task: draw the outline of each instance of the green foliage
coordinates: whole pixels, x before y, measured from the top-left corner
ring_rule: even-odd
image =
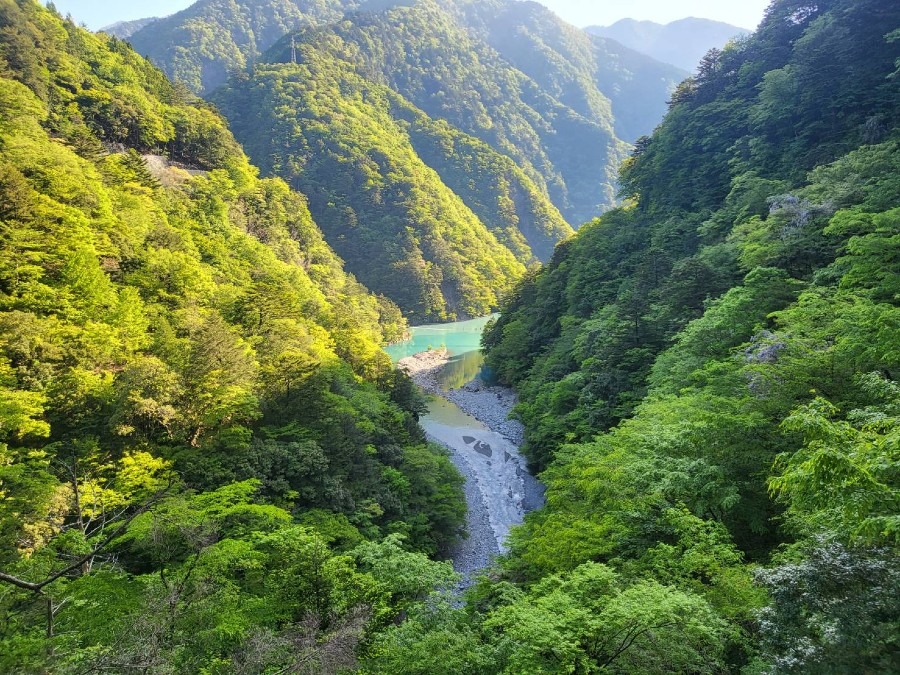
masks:
[[[558,248],[549,265],[522,281],[483,338],[489,366],[521,394],[517,413],[527,427],[525,451],[547,486],[547,507],[530,515],[511,538],[502,578],[537,585],[591,563],[605,563],[631,585],[652,582],[701,598],[727,627],[718,638],[728,672],[891,672],[896,669],[896,605],[897,487],[898,315],[896,236],[898,229],[896,42],[883,37],[900,23],[898,8],[877,2],[794,3],[774,1],[757,33],[705,57],[698,74],[676,90],[668,116],[651,138],[641,139],[620,175],[626,204],[588,225]],[[582,644],[554,631],[566,659],[574,659]],[[555,618],[582,608],[575,603],[555,608]],[[540,629],[515,644],[539,643]],[[556,658],[549,646],[529,659]],[[520,663],[521,670],[554,668]]]
[[[406,624],[383,634],[364,665],[364,672],[388,672],[393,666],[402,672],[593,673],[647,673],[667,671],[716,672],[722,668],[721,646],[726,626],[701,598],[649,581],[627,586],[606,566],[591,563],[580,566],[567,575],[547,577],[527,593],[519,592],[507,596],[502,604],[485,615],[481,634],[472,631],[459,611],[440,605],[420,609]],[[433,651],[421,651],[427,644]]]
[[[384,87],[367,82],[343,63],[322,57],[304,45],[302,64],[259,65],[251,79],[237,79],[215,96],[252,155],[260,159],[265,171],[279,174],[310,197],[310,208],[337,252],[365,285],[395,300],[410,318],[423,322],[484,315],[492,311],[535,256],[510,216],[505,223],[495,221],[490,229],[417,153],[404,117],[411,116],[418,124],[433,128],[435,124]],[[545,251],[570,230],[524,176],[514,176],[545,210],[545,220],[532,228],[540,230],[534,240]],[[491,195],[494,203],[469,200],[483,213],[495,207],[500,195]],[[502,166],[503,161],[486,147],[478,147],[479,155]],[[451,143],[462,135],[444,127],[443,136]],[[518,246],[518,259],[506,245]]]
[[[541,9],[529,8],[524,14],[509,2],[473,3],[468,2],[436,3],[431,0],[358,15],[358,19],[302,31],[298,38],[304,47],[313,48],[325,59],[347,63],[363,77],[388,86],[432,118],[446,121],[455,129],[476,138],[516,161],[529,177],[573,225],[584,222],[614,201],[614,167],[623,156],[627,146],[615,136],[609,102],[599,89],[611,91],[628,77],[606,79],[596,71],[590,38],[572,30]],[[500,37],[497,28],[527,35],[529,23],[537,21],[549,41],[560,41],[559,54],[527,49],[526,45],[512,44]],[[267,53],[267,60],[290,62],[290,41],[284,38]],[[562,55],[569,51],[586,51],[575,76]],[[539,63],[531,68],[516,66],[537,54]],[[304,50],[299,59],[305,62],[308,57]]]
[[[900,611],[897,601],[900,576],[895,551],[847,548],[837,543],[819,540],[812,542],[801,551],[802,560],[788,561],[774,568],[760,573],[760,581],[771,591],[772,603],[761,615],[760,620],[763,654],[769,664],[768,673],[803,673],[812,671],[831,674],[863,669],[873,672],[891,673],[899,666],[896,632]]]
[[[484,644],[476,631],[469,623],[463,610],[450,608],[446,603],[433,601],[418,608],[400,625],[391,627],[382,632],[368,651],[361,672],[368,673],[432,673],[436,675],[476,675],[487,672],[497,672],[498,666],[495,650],[491,645]]]
[[[503,633],[498,644],[506,662],[502,672],[517,673],[562,672],[659,672],[666,669],[714,672],[721,667],[721,646],[725,625],[701,599],[652,582],[641,582],[623,590],[612,571],[600,565],[586,564],[565,577],[547,577],[520,601],[494,611],[486,621],[486,628]]]
[[[896,544],[900,535],[900,487],[895,478],[900,460],[898,440],[900,391],[895,383],[886,381],[875,372],[865,379],[866,386],[876,396],[883,397],[884,404],[850,412],[847,416],[856,423],[834,420],[837,410],[821,397],[795,412],[781,423],[786,429],[804,435],[803,449],[784,457],[776,466],[781,473],[771,480],[771,489],[790,505],[789,512],[804,527],[816,531],[842,532],[852,541],[870,544]]]
[[[407,328],[397,306],[361,287],[326,243],[303,198],[278,179],[260,180],[219,116],[113,37],[90,34],[31,0],[0,2],[0,437],[0,671],[262,672],[268,669],[314,672],[354,666],[357,644],[452,578],[448,565],[424,556],[445,552],[461,531],[465,513],[460,477],[445,454],[427,443],[416,422],[422,404],[380,348]]]
[[[852,106],[863,119],[867,111],[884,122],[879,145],[866,145],[828,166],[827,161],[872,140],[846,119],[832,133],[841,149],[806,166],[795,156],[785,157],[780,166],[762,160],[762,146],[774,142],[747,125],[744,115],[764,93],[750,83],[783,66],[772,59],[801,58],[771,46],[806,32],[818,40],[833,39],[819,29],[828,21],[804,19],[783,36],[775,13],[754,37],[732,44],[701,72],[690,95],[677,98],[668,117],[653,138],[642,140],[623,171],[625,194],[637,197],[639,205],[608,214],[558,250],[542,274],[526,280],[506,305],[501,319],[485,336],[489,364],[503,380],[519,387],[522,401],[519,412],[529,431],[527,450],[536,466],[545,466],[557,443],[584,439],[630,415],[648,387],[683,387],[690,370],[751,338],[756,327],[765,328],[765,315],[789,303],[800,288],[794,280],[766,287],[756,267],[769,267],[797,280],[810,281],[830,270],[841,275],[847,288],[874,287],[878,302],[892,301],[892,207],[896,202],[896,142],[888,139],[895,122],[882,111],[887,90],[877,81],[888,72],[890,47],[873,38],[877,55],[857,58],[871,87],[859,89],[857,76],[840,69],[860,97]],[[876,26],[863,7],[818,9],[831,17],[846,11],[845,29],[859,32],[852,42],[859,45]],[[707,315],[677,340],[718,340],[696,347],[698,354],[690,363],[682,348],[667,352],[651,375],[652,362],[682,329],[707,311]],[[777,101],[784,114],[801,109],[812,111],[816,104],[804,91]],[[739,283],[738,273],[750,274],[743,286],[718,300],[722,308],[707,305]],[[715,321],[722,321],[720,331],[734,330],[731,339],[709,335]],[[804,61],[810,88],[828,78],[815,76]],[[823,149],[815,138],[799,135],[806,148]],[[732,317],[716,316],[734,302]],[[803,184],[804,169],[820,165]],[[702,138],[704,148],[683,146]]]
[[[130,38],[137,48],[194,91],[207,93],[222,108],[251,157],[268,174],[277,175],[309,196],[312,214],[350,270],[369,288],[398,302],[407,317],[421,323],[482,315],[492,312],[529,265],[549,258],[555,244],[572,234],[568,222],[577,225],[615,203],[615,168],[628,150],[616,132],[630,140],[652,128],[660,116],[665,95],[683,73],[571,28],[541,7],[497,0],[488,3],[454,2],[369,3],[322,1],[298,7],[295,0],[268,0],[260,6],[208,0],[171,17],[151,23]]]
[[[128,38],[136,50],[157,64],[175,80],[180,82],[196,93],[209,93],[225,82],[228,74],[254,64],[257,57],[287,33],[309,23],[315,24],[339,20],[345,11],[352,10],[361,4],[358,0],[317,0],[300,3],[295,0],[269,0],[255,4],[202,0],[184,11],[156,21],[142,28]]]
[[[518,214],[522,231],[539,258],[546,259],[550,251],[535,245],[547,221],[559,218],[546,203],[547,196],[573,226],[583,222],[614,203],[616,165],[627,150],[626,143],[651,130],[661,117],[668,92],[685,73],[568,26],[543,7],[501,0],[486,2],[367,2],[324,0],[300,5],[296,0],[267,0],[261,3],[202,1],[186,11],[148,25],[130,38],[137,50],[153,59],[172,77],[197,92],[211,93],[233,73],[258,73],[260,55],[274,62],[308,61],[308,52],[296,45],[313,46],[326,61],[348,63],[371,84],[385,85],[454,132],[450,138],[445,127],[423,133],[419,123],[412,139],[418,153],[490,228]],[[228,113],[242,139],[257,132],[250,116]],[[267,153],[251,146],[251,156],[266,169],[268,156],[283,154],[288,146],[277,145]],[[472,143],[476,139],[515,161],[523,171],[511,170],[509,163]],[[317,106],[338,105],[351,94],[345,90],[337,97],[318,97]]]
[[[458,474],[415,424],[423,403],[379,348],[404,330],[399,308],[369,294],[343,271],[301,198],[279,179],[260,180],[215,113],[171,84],[118,40],[88,34],[31,1],[0,3],[0,582],[0,670],[148,672],[426,672],[893,672],[897,670],[897,439],[900,306],[897,289],[897,7],[877,1],[773,2],[758,33],[710,55],[674,95],[669,116],[652,138],[641,139],[620,180],[629,201],[561,244],[545,269],[528,273],[484,338],[489,364],[519,390],[529,456],[547,485],[547,504],[511,534],[508,553],[457,608],[442,593],[459,581],[449,565],[425,557],[446,552],[464,521]],[[536,121],[553,112],[557,140],[593,127],[566,112],[599,113],[607,106],[585,80],[590,55],[580,38],[558,41],[539,27],[540,10],[489,3],[438,5],[428,1],[301,32],[298,64],[287,63],[283,41],[268,64],[229,85],[246,100],[278,102],[257,111],[234,104],[235,123],[255,132],[271,122],[270,170],[309,182],[309,204],[329,227],[369,228],[355,200],[391,204],[354,245],[371,259],[388,231],[396,236],[386,258],[405,270],[411,305],[435,316],[491,306],[523,269],[532,242],[562,230],[537,196],[574,185],[557,160],[565,147],[530,138],[537,127],[494,102],[531,91]],[[571,97],[563,105],[530,87],[537,50],[554,63]],[[505,43],[489,28],[498,8],[520,17],[524,47]],[[486,43],[518,67],[499,84],[480,67],[498,59]],[[471,187],[462,178],[475,167],[491,178]],[[512,226],[531,210],[540,211],[530,231]],[[487,145],[523,161],[516,170]],[[462,17],[491,38],[461,31]],[[579,187],[596,192],[596,173]]]

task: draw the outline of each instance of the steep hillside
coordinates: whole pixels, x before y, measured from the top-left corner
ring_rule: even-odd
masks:
[[[588,119],[602,119],[612,115],[616,136],[631,144],[639,137],[650,133],[666,113],[666,102],[676,84],[688,76],[688,71],[665,64],[613,41],[591,36],[565,22],[537,2],[488,1],[459,3],[463,7],[466,25],[484,38],[508,62],[534,80],[545,92]]]
[[[147,18],[128,21],[121,21],[103,28],[102,31],[112,36],[125,40],[129,39],[132,35],[159,20],[157,17]]]
[[[211,672],[231,668],[323,671],[335,662],[352,666],[357,643],[389,624],[419,598],[453,578],[448,564],[428,561],[455,540],[465,520],[460,478],[447,456],[427,443],[416,421],[423,405],[407,378],[393,371],[380,345],[402,333],[405,324],[396,305],[371,295],[345,271],[311,218],[304,199],[279,179],[259,179],[217,113],[179,88],[119,39],[88,33],[31,0],[0,3],[0,542],[0,672]]]
[[[522,385],[523,378],[540,382],[558,381],[555,387],[592,401],[584,434],[590,436],[593,426],[614,424],[645,395],[644,383],[653,359],[689,321],[703,313],[707,300],[721,295],[752,270],[746,260],[769,260],[761,252],[774,243],[765,223],[790,209],[808,208],[807,220],[818,214],[815,204],[796,206],[786,195],[806,184],[808,172],[864,144],[886,139],[897,122],[894,64],[898,43],[885,41],[883,27],[846,9],[846,19],[829,27],[826,20],[839,10],[822,7],[822,18],[790,24],[776,14],[784,5],[777,3],[754,40],[733,47],[707,60],[698,76],[681,84],[668,117],[651,139],[643,139],[622,172],[623,193],[639,203],[614,212],[587,227],[578,238],[559,249],[553,261],[537,279],[519,289],[521,314],[507,311],[491,338],[495,340],[524,320],[521,333],[529,341],[517,344],[515,357],[506,359],[498,346],[498,365],[507,379]],[[786,235],[778,265],[796,278],[808,278],[829,261],[839,243],[821,239],[799,227]],[[825,67],[823,53],[836,49],[847,65]],[[585,350],[588,329],[597,331],[605,346]],[[592,369],[588,398],[583,365]],[[563,376],[577,372],[579,385],[568,384]],[[873,6],[890,22],[889,10],[872,1]],[[534,409],[542,415],[547,409],[542,401]],[[563,404],[586,410],[572,399]]]
[[[639,145],[621,175],[628,203],[596,220],[559,248],[551,263],[525,280],[484,340],[489,362],[501,378],[518,386],[530,442],[526,448],[548,487],[547,505],[513,533],[510,555],[469,594],[465,608],[430,608],[382,635],[365,664],[365,672],[451,672],[484,673],[895,673],[900,665],[895,629],[900,619],[900,473],[900,258],[900,6],[880,0],[830,0],[814,3],[775,0],[756,35],[707,58],[697,77],[683,84],[664,123]]]
[[[521,275],[534,256],[519,228],[514,196],[541,202],[540,194],[510,166],[489,167],[485,176],[459,176],[451,161],[439,156],[438,166],[458,177],[471,202],[495,224],[493,232],[416,152],[415,144],[433,156],[435,143],[465,146],[468,140],[448,128],[441,128],[389,90],[361,79],[348,65],[324,57],[304,45],[299,48],[298,64],[259,65],[252,79],[235,80],[215,97],[250,153],[261,159],[264,170],[281,175],[309,196],[311,209],[335,248],[364,283],[398,302],[408,316],[420,323],[488,314]],[[536,216],[528,212],[536,242],[545,253],[569,228],[546,204],[546,219],[535,227]],[[497,185],[491,203],[478,203],[478,190],[491,190],[490,182],[470,188],[468,183],[505,180],[504,170],[517,184]],[[471,145],[475,158],[491,160],[488,149]],[[491,210],[510,208],[506,223]],[[466,162],[464,154],[449,152],[455,162]],[[519,261],[507,245],[519,251]]]
[[[542,58],[537,69],[544,81],[533,80],[490,44],[483,16],[486,11],[492,22],[516,2],[471,3],[422,0],[383,11],[349,15],[344,22],[303,31],[294,40],[313,47],[329,59],[349,61],[363,77],[396,91],[433,118],[443,120],[515,160],[564,215],[568,222],[576,226],[609,207],[615,201],[615,170],[627,149],[616,133],[610,100],[597,89],[592,70],[572,70],[563,57]],[[290,61],[290,40],[283,40],[266,57],[268,61]],[[664,82],[660,76],[659,100],[663,100],[678,78]],[[566,29],[556,18],[548,23],[550,32]],[[571,97],[574,109],[555,96]],[[582,47],[591,49],[589,40],[576,31],[583,41]]]
[[[638,21],[631,19],[623,19],[610,26],[592,26],[585,28],[586,32],[601,37],[611,39],[634,50],[662,62],[671,64],[693,73],[704,55],[711,49],[722,49],[730,39],[747,36],[750,31],[725,23],[704,19],[690,17],[663,25],[650,21]]]
[[[195,93],[208,93],[226,82],[229,73],[244,70],[252,65],[260,55],[285,34],[305,24],[339,20],[345,12],[361,4],[358,0],[199,0],[187,9],[152,23],[131,35],[128,40],[138,52],[149,58],[173,79],[184,84]]]
[[[706,58],[697,75],[680,86],[668,116],[652,137],[641,140],[620,176],[627,204],[590,224],[558,249],[551,263],[522,284],[484,340],[489,362],[501,379],[518,387],[528,440],[525,450],[548,484],[547,508],[531,516],[514,537],[506,578],[535,584],[511,602],[501,584],[482,588],[483,626],[509,636],[502,662],[507,671],[587,669],[587,664],[614,663],[620,672],[657,672],[658,658],[692,671],[697,657],[713,672],[895,672],[899,664],[893,634],[899,616],[897,441],[900,409],[900,265],[897,258],[900,227],[900,6],[878,0],[832,0],[813,4],[776,0],[756,34]],[[659,654],[650,639],[621,653],[608,650],[629,604],[609,599],[610,587],[629,586],[643,609],[654,604],[647,582],[674,587],[699,601],[696,624],[678,630],[683,651]],[[575,644],[570,651],[547,655],[535,627],[549,631],[551,644]],[[711,639],[717,646],[699,657],[697,643],[723,629],[729,623],[732,636]],[[402,654],[408,633],[393,645]],[[754,574],[744,560],[762,566]]]
[[[261,54],[281,36],[303,25],[322,28],[302,31],[294,40],[312,45],[331,58],[354,63],[363,77],[394,90],[434,119],[440,119],[513,159],[575,227],[613,205],[615,198],[615,171],[627,151],[622,141],[630,142],[652,130],[663,114],[666,99],[686,73],[570,27],[538,4],[496,0],[487,2],[418,0],[405,2],[336,2],[298,6],[288,0],[266,0],[260,3],[203,0],[185,11],[159,22],[132,36],[133,46],[194,91],[208,93],[234,72],[251,70]],[[283,40],[264,60],[290,62],[290,40]]]

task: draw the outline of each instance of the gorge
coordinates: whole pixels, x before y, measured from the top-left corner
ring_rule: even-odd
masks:
[[[508,0],[200,0],[184,12],[137,27],[130,40],[86,29],[37,0],[0,0],[0,673],[483,675],[503,674],[894,675],[900,668],[900,10],[896,0],[772,0],[755,32],[708,51],[690,74],[568,25],[537,3]]]
[[[543,502],[543,487],[530,473],[518,449],[523,437],[521,425],[509,418],[515,403],[515,394],[507,388],[489,385],[483,380],[480,340],[485,324],[496,317],[487,317],[472,321],[411,328],[411,338],[388,349],[403,371],[409,373],[416,385],[431,396],[426,413],[418,420],[430,439],[448,449],[452,460],[466,481],[464,489],[468,506],[467,536],[452,552],[455,570],[464,575],[464,587],[472,583],[476,574],[490,566],[498,554],[506,550],[506,539],[511,528],[522,523],[525,514],[540,507]]]

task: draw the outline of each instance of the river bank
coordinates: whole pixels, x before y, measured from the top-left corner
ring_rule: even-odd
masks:
[[[452,556],[455,568],[467,578],[488,566],[496,555],[505,549],[506,538],[511,527],[521,523],[526,513],[543,505],[543,487],[527,470],[527,464],[519,452],[525,430],[519,422],[507,419],[516,401],[515,393],[505,387],[489,387],[477,379],[457,389],[445,390],[440,383],[440,374],[450,359],[447,350],[430,350],[399,360],[398,367],[407,372],[416,384],[426,392],[439,398],[431,405],[431,413],[420,422],[431,440],[448,448],[452,460],[466,480],[465,491],[469,510],[467,522],[469,537],[460,544]]]
[[[454,403],[464,412],[481,422],[493,431],[502,435],[518,448],[524,441],[524,427],[519,421],[508,418],[517,401],[515,393],[511,388],[496,386],[488,386],[477,378],[460,388],[445,390],[441,385],[439,376],[442,369],[449,361],[449,355],[446,349],[436,349],[399,360],[398,367],[407,372],[416,384],[427,393],[444,398]]]

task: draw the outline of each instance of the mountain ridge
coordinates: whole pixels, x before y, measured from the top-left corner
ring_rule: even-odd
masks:
[[[748,36],[752,31],[722,22],[694,17],[687,17],[665,24],[660,24],[652,21],[628,19],[623,19],[609,26],[589,26],[583,29],[591,34],[612,39],[630,48],[663,62],[672,64],[689,72],[694,72],[706,52],[713,48],[721,49],[730,39]]]
[[[124,21],[120,21],[101,28],[99,32],[103,32],[121,39],[126,40],[139,31],[155,22],[160,20],[160,17],[149,17],[140,19]]]
[[[629,151],[617,132],[631,140],[649,131],[662,114],[665,100],[684,73],[570,27],[539,5],[525,7],[505,1],[322,2],[299,9],[291,0],[269,0],[259,3],[202,0],[190,8],[138,33],[132,41],[176,78],[208,90],[231,69],[232,81],[209,95],[224,111],[256,164],[309,193],[314,216],[355,275],[376,291],[393,296],[419,322],[489,313],[528,265],[549,259],[554,244],[570,236],[571,229],[616,203],[616,168]],[[310,62],[321,83],[280,82],[287,71],[273,65]],[[366,97],[379,102],[369,109],[375,134],[345,123],[345,113],[367,106]],[[394,201],[382,202],[381,189],[351,194],[344,185],[371,185],[363,175],[380,176],[382,187],[394,185]],[[330,164],[312,160],[311,148],[320,143],[332,148]],[[431,220],[438,194],[445,205],[442,227]],[[473,244],[468,252],[451,230],[469,231]],[[522,44],[503,39],[503,26],[515,26]],[[284,34],[262,55],[257,52],[281,30]],[[479,265],[458,265],[458,256],[481,259]],[[426,191],[406,189],[418,181],[430,186]],[[538,62],[528,60],[544,44]],[[208,39],[223,36],[213,50]],[[541,63],[550,64],[549,74],[542,73]]]

